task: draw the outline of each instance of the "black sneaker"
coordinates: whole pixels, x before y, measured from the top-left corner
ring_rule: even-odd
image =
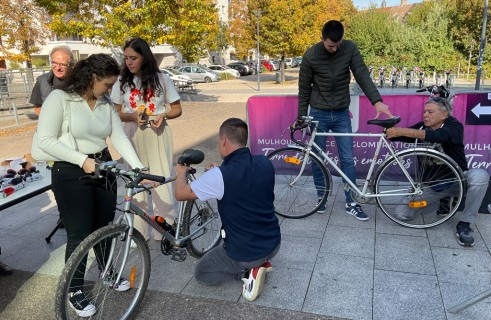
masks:
[[[328,201],[326,201],[318,207],[317,212],[318,213],[323,214],[321,213],[325,213],[326,209],[326,202]],[[322,200],[320,197],[318,200],[318,205]]]
[[[86,297],[84,293],[80,290],[78,290],[78,291],[74,293],[70,293],[69,302],[70,307],[76,312],[79,317],[90,317],[96,313],[96,309],[95,305],[91,304]]]
[[[440,216],[446,216],[450,211],[450,198],[446,197],[440,199],[440,204],[438,209],[436,213]]]
[[[355,218],[361,221],[365,221],[369,219],[367,214],[363,212],[360,205],[356,203],[352,203],[350,204],[346,204],[346,213],[347,213],[356,217]]]
[[[474,239],[471,234],[474,230],[470,228],[470,223],[460,221],[457,225],[456,228],[456,235],[458,238],[459,244],[463,246],[470,247],[474,246]]]

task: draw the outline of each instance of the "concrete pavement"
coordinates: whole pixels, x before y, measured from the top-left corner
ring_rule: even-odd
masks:
[[[280,219],[283,240],[281,250],[273,260],[274,271],[268,274],[264,290],[257,300],[251,303],[241,298],[241,283],[230,283],[215,287],[201,286],[193,279],[192,272],[196,260],[191,257],[181,263],[173,261],[160,253],[158,242],[151,240],[152,272],[148,291],[137,319],[333,319],[337,318],[386,320],[399,319],[467,319],[486,320],[491,319],[491,297],[455,315],[447,313],[449,308],[479,293],[491,288],[491,215],[480,213],[478,222],[473,226],[476,245],[472,248],[463,248],[457,242],[454,229],[458,219],[458,215],[440,226],[426,230],[415,230],[399,226],[386,218],[374,204],[362,205],[371,218],[366,222],[361,222],[346,214],[343,209],[344,197],[340,183],[336,180],[333,194],[329,199],[326,212],[298,220]],[[15,269],[14,274],[8,277],[0,277],[0,319],[54,319],[54,295],[57,279],[62,269],[66,236],[64,230],[59,230],[48,245],[44,239],[54,226],[58,217],[55,201],[50,191],[0,212],[0,242],[2,249],[0,260]],[[191,102],[183,97],[184,115],[172,123],[175,153],[190,147],[206,151],[205,163],[218,160],[216,153],[216,130],[223,120],[232,116],[245,118],[245,100],[254,93],[254,79],[249,81],[244,78],[225,83],[233,91],[235,104],[226,100],[223,87],[203,85],[202,95],[207,97],[211,103]],[[264,93],[277,89],[281,93],[296,93],[296,83],[279,85],[262,83]]]

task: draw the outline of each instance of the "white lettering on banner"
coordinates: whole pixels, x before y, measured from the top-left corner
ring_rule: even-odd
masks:
[[[489,144],[466,144],[464,147],[465,150],[480,151],[491,150],[491,145]]]
[[[481,168],[486,169],[490,168],[491,164],[491,162],[484,162],[486,161],[479,162],[477,158],[476,160],[477,157],[481,157],[484,155],[478,154],[466,154],[466,158],[468,159],[468,168],[470,169]]]
[[[258,139],[257,141],[258,145],[287,145],[292,144],[292,141],[288,139]]]

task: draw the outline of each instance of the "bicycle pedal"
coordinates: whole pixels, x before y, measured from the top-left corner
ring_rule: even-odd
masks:
[[[172,254],[171,257],[172,260],[176,261],[181,262],[185,261],[187,257],[187,253],[186,249],[182,248],[172,248],[170,253]]]

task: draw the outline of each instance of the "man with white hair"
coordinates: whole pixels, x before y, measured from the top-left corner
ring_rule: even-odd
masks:
[[[62,45],[64,46],[60,46],[54,47],[49,54],[51,69],[49,73],[45,73],[38,77],[31,93],[29,103],[33,104],[35,113],[39,115],[42,105],[46,98],[52,90],[62,87],[65,78],[68,72],[74,65],[74,57],[70,47]]]

